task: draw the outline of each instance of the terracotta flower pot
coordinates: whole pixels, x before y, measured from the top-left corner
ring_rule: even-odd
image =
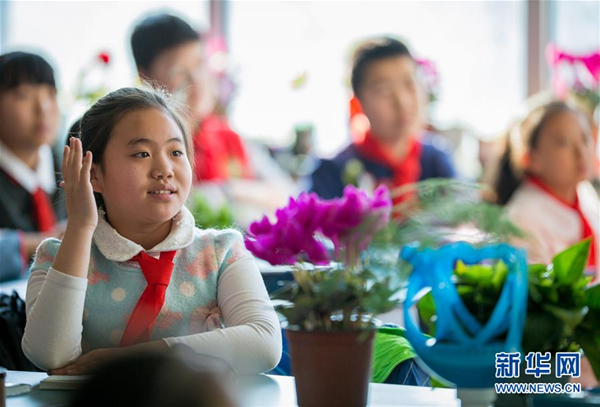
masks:
[[[362,407],[367,404],[369,383],[371,374],[371,357],[375,330],[368,331],[328,332],[309,332],[286,329],[290,352],[292,372],[295,377],[298,406],[303,407],[339,406],[344,407]]]

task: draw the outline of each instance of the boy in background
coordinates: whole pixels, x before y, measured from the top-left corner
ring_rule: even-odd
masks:
[[[64,224],[58,222],[66,217],[64,201],[57,187],[60,167],[52,152],[51,146],[56,140],[60,117],[53,69],[41,56],[23,52],[13,52],[0,56],[0,139],[0,225],[0,281],[22,277],[36,248],[45,237],[59,237],[64,230]]]
[[[325,199],[341,196],[345,185],[351,183],[369,190],[382,183],[392,188],[430,178],[452,178],[456,174],[449,154],[437,146],[444,143],[439,136],[424,131],[425,98],[417,77],[417,65],[407,47],[399,41],[391,38],[382,38],[364,43],[355,53],[351,80],[353,92],[370,124],[370,128],[362,140],[352,143],[331,160],[322,160],[312,176],[312,190]]]

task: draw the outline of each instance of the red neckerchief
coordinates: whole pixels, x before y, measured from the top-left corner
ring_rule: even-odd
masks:
[[[47,193],[40,187],[32,194],[30,194],[32,201],[32,215],[38,232],[48,232],[52,230],[56,223],[56,216],[52,206],[51,201]],[[4,171],[4,173],[12,183],[20,187],[22,186],[14,178]]]
[[[588,266],[596,266],[597,257],[595,240],[596,238],[592,229],[588,221],[582,212],[579,203],[578,193],[575,194],[575,201],[572,203],[567,202],[562,198],[558,196],[543,183],[540,179],[529,175],[528,180],[560,203],[576,211],[581,221],[582,229],[582,233],[581,240],[591,237],[592,241],[591,242],[590,253],[588,259]]]
[[[147,286],[140,297],[134,309],[128,322],[120,344],[121,347],[129,346],[139,343],[150,341],[152,329],[155,321],[164,304],[166,292],[171,278],[172,270],[174,265],[172,261],[175,255],[175,251],[161,252],[158,259],[141,252],[131,259],[138,262],[147,282]]]
[[[252,177],[246,152],[239,136],[230,128],[225,120],[215,115],[211,115],[203,121],[193,139],[195,154],[196,172],[198,181],[223,181],[233,177],[251,178]]]
[[[383,145],[368,131],[363,141],[359,143],[354,143],[360,154],[369,159],[384,165],[392,170],[393,178],[387,183],[391,190],[405,185],[417,182],[421,174],[421,165],[420,161],[422,145],[415,137],[410,137],[409,142],[408,151],[405,157],[401,159],[395,157],[387,151]],[[405,200],[408,196],[401,196],[393,199],[394,206],[395,205]]]

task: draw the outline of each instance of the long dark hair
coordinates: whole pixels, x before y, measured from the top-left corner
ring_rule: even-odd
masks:
[[[79,123],[78,134],[82,142],[83,152],[91,151],[93,155],[93,163],[102,165],[104,152],[116,124],[128,113],[135,111],[154,108],[164,111],[175,121],[182,133],[188,159],[192,168],[194,168],[194,158],[193,147],[189,131],[181,110],[165,91],[149,88],[125,87],[112,92],[98,100],[83,116]],[[103,205],[101,194],[95,193],[96,203],[98,207]]]
[[[538,146],[541,134],[544,127],[550,119],[560,113],[567,112],[579,113],[573,108],[566,103],[561,101],[554,101],[532,110],[526,118],[511,128],[505,136],[505,147],[499,162],[493,187],[495,191],[495,202],[501,205],[506,205],[516,190],[521,184],[525,175],[525,169],[522,162],[524,154],[533,150]]]

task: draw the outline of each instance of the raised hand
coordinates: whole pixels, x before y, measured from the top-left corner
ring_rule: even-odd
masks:
[[[70,138],[68,146],[65,146],[64,151],[62,167],[63,181],[60,185],[65,189],[68,220],[68,227],[87,228],[93,230],[97,227],[98,215],[92,186],[90,180],[90,173],[92,165],[92,153],[88,151],[83,157],[81,140],[74,138]]]

